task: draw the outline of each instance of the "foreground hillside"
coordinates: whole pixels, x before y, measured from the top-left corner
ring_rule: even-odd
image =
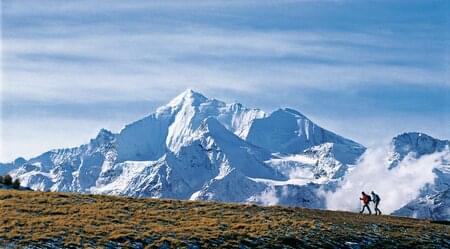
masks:
[[[450,226],[429,221],[385,216],[372,216],[349,213],[314,210],[298,208],[266,207],[220,203],[129,198],[106,196],[7,190],[0,190],[0,239],[5,247],[60,248],[96,247],[155,248],[209,248],[213,247],[232,248],[269,248],[349,248],[412,247],[437,248],[450,247]]]

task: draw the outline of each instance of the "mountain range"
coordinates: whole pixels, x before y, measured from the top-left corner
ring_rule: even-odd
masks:
[[[286,108],[267,113],[258,109],[247,108],[238,103],[228,104],[219,100],[211,99],[191,90],[187,90],[165,105],[159,108],[152,114],[126,126],[118,134],[102,129],[89,143],[73,148],[52,150],[30,159],[19,158],[10,163],[0,164],[0,175],[9,174],[20,179],[24,186],[37,190],[88,193],[145,197],[254,203],[266,205],[276,204],[314,208],[327,208],[324,191],[334,191],[356,165],[366,149],[363,145],[322,128],[296,110]],[[392,214],[412,217],[450,220],[450,165],[448,157],[442,157],[438,167],[433,170],[436,176],[435,183],[424,186],[419,195]],[[448,151],[449,141],[436,139],[421,133],[404,133],[394,138],[390,145],[389,168],[393,169],[406,158],[419,158],[425,155]]]

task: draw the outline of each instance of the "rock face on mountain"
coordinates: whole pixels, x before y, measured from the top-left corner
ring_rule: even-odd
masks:
[[[19,178],[24,186],[40,190],[78,192],[147,197],[238,202],[250,202],[268,205],[277,204],[318,208],[326,207],[325,200],[321,192],[334,188],[357,162],[359,157],[365,152],[365,147],[322,128],[295,110],[281,109],[269,114],[257,109],[247,108],[238,103],[228,104],[218,100],[208,98],[191,90],[187,90],[149,116],[125,126],[118,134],[103,129],[89,143],[76,148],[53,150],[28,160],[20,158],[11,163],[0,164],[0,174],[8,173]],[[439,141],[424,137],[411,135],[394,139],[391,160],[392,168],[409,153],[420,155],[443,150],[449,141]],[[441,178],[445,182],[432,190],[437,194],[444,189],[447,179]],[[436,171],[437,174],[448,175],[443,171]]]

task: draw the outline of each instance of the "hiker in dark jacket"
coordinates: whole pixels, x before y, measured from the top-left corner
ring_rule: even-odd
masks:
[[[371,202],[371,197],[363,192],[362,193],[362,197],[359,199],[362,201],[363,205],[363,207],[361,211],[359,212],[362,213],[363,213],[366,207],[368,209],[369,213],[370,214],[371,214],[371,210],[369,206],[370,200]]]
[[[378,207],[379,204],[381,200],[378,194],[376,194],[373,190],[371,193],[372,196],[372,200],[375,206],[375,215],[381,215],[382,212],[381,211]]]

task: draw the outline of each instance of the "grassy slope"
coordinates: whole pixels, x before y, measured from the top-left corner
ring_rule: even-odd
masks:
[[[242,245],[265,248],[298,247],[344,247],[346,241],[356,242],[371,247],[423,247],[438,248],[450,246],[449,234],[450,226],[427,221],[385,216],[372,216],[341,212],[322,211],[297,208],[271,207],[261,207],[253,205],[241,205],[220,203],[128,198],[107,196],[0,190],[0,239],[4,245],[18,246],[23,245],[52,245],[56,248],[61,247],[101,247],[106,245],[142,248],[143,246],[157,247],[165,244],[171,247],[186,247],[190,245],[197,245],[201,247],[238,247]]]

